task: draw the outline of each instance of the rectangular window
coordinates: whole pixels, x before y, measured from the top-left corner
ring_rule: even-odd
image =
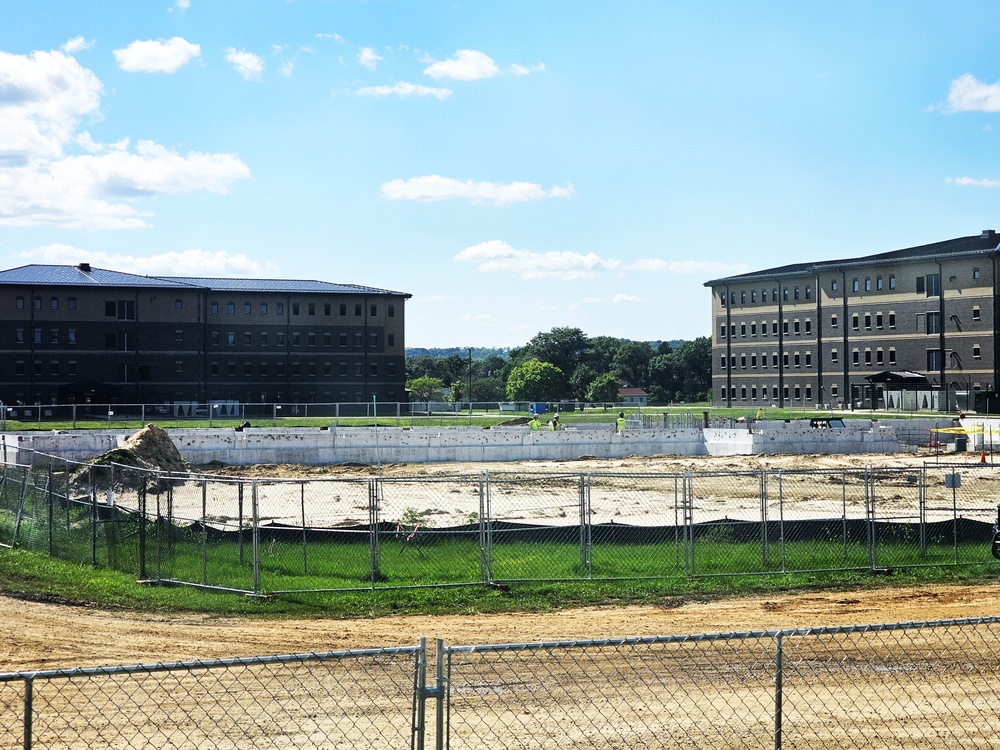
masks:
[[[232,315],[236,314],[235,313],[235,303],[233,302],[228,302],[227,305],[227,314]]]
[[[59,301],[58,297],[51,297],[50,302],[50,310],[59,310]]]
[[[857,293],[859,290],[859,279],[857,278],[853,278],[852,281],[852,292]]]
[[[391,348],[395,346],[395,335],[391,333],[387,335],[387,348]]]
[[[42,343],[42,328],[35,328],[33,332],[33,342],[37,344]]]
[[[395,376],[396,372],[395,363],[391,362],[387,364],[387,376],[390,377]]]
[[[835,362],[834,363],[838,362],[838,351],[834,349],[835,350],[831,350],[831,362]]]
[[[268,344],[268,339],[269,337],[267,332],[261,332],[259,337],[260,339],[260,345],[265,348]]]
[[[979,344],[974,344],[972,348],[972,355],[974,359],[981,359],[981,348]]]
[[[67,375],[73,377],[77,376],[77,365],[76,361],[69,361],[67,364]]]
[[[300,333],[297,331],[293,331],[291,334],[291,346],[300,346]]]
[[[227,332],[227,345],[231,347],[235,345],[235,332]]]
[[[363,348],[363,338],[361,333],[355,333],[355,348]]]
[[[309,302],[307,308],[309,316],[315,316],[316,312],[316,306],[314,302]]]
[[[811,300],[811,285],[806,285],[805,288],[805,299],[807,300]]]
[[[794,300],[797,301],[800,299],[800,288],[796,286],[795,288],[794,286]]]
[[[859,330],[859,314],[852,314],[852,330]]]
[[[782,332],[785,336],[789,333],[789,322],[785,319],[782,324]]]
[[[811,352],[807,352],[805,355],[805,365],[807,368],[812,366],[812,357]]]
[[[68,343],[75,345],[77,342],[77,333],[76,329],[68,329]]]
[[[362,303],[356,303],[354,313],[355,317],[361,317],[363,313],[362,307]]]
[[[218,376],[220,371],[219,362],[212,362],[210,366],[210,371],[212,376]]]
[[[860,352],[857,348],[852,351],[852,363],[856,366],[860,365]]]
[[[747,299],[746,295],[746,291],[741,291],[740,294],[740,300],[741,304],[745,304]]]
[[[392,318],[394,318],[394,305],[390,303],[387,307],[387,317]]]
[[[975,281],[976,280],[980,279],[980,268],[978,267],[973,267],[972,272],[972,277]]]
[[[777,321],[772,321],[772,335],[778,336],[778,325]]]
[[[324,316],[329,318],[332,314],[332,303],[324,303]]]
[[[324,346],[332,346],[332,332],[324,332],[323,336],[323,340]]]
[[[20,310],[25,309],[25,298],[22,296],[17,296],[15,300],[15,309]]]
[[[801,364],[801,358],[800,353],[796,352],[793,357],[793,363],[795,368],[800,368]]]
[[[17,328],[15,331],[15,342],[19,344],[25,344],[25,328]]]
[[[378,375],[378,363],[370,363],[370,376],[377,377]]]
[[[248,331],[244,331],[244,346],[252,346],[252,333]]]
[[[740,333],[741,337],[745,338],[747,334],[747,327],[745,322],[740,324]]]
[[[179,310],[183,308],[183,300],[180,298],[175,298],[175,310]],[[75,305],[75,299],[70,297],[71,304]]]
[[[276,342],[276,347],[284,347],[285,343],[285,339],[284,332],[278,331],[275,336]]]
[[[244,305],[244,314],[247,315],[251,315],[252,311],[252,306],[250,302],[245,302]]]
[[[347,313],[347,304],[345,303],[340,303],[339,306],[339,315],[342,317],[346,317]]]
[[[181,360],[175,360],[175,373],[182,373],[183,371],[183,361]]]
[[[883,314],[879,312],[876,315],[876,328],[880,330],[883,329]]]
[[[872,284],[871,279],[870,277],[865,277],[864,284],[865,292],[871,292],[872,288]]]
[[[370,340],[369,345],[371,349],[376,349],[378,345],[378,336],[375,332],[370,335]]]
[[[940,371],[942,362],[941,351],[936,349],[927,350],[927,372],[933,372]]]
[[[35,296],[33,299],[33,309],[39,312],[42,308],[42,298],[39,296]]]
[[[915,278],[915,292],[922,295],[925,291],[925,276],[919,276]]]
[[[833,292],[837,292],[839,288],[839,281],[836,279],[832,279],[831,282],[831,291]]]
[[[757,323],[755,322],[751,322],[750,331],[750,333],[752,337],[756,337],[757,333]]]
[[[316,347],[316,336],[315,332],[309,332],[307,335],[307,345],[311,347]]]
[[[371,318],[377,317],[377,305],[375,304],[371,304],[369,313]]]
[[[831,318],[831,327],[833,328],[837,328],[838,326],[838,316],[836,315],[832,315]]]
[[[280,302],[276,303],[276,315],[281,316],[285,315],[284,314],[284,303]]]
[[[211,331],[211,342],[212,346],[218,346],[220,338],[220,333],[217,331]]]
[[[876,290],[878,291],[882,291],[883,289],[883,277],[879,275],[879,276],[876,277]]]
[[[789,292],[788,288],[782,288],[782,300],[784,301],[788,301],[789,299]]]
[[[872,324],[872,317],[870,313],[866,313],[864,317],[864,324],[866,330],[871,330]]]
[[[940,282],[940,274],[928,274],[926,278],[927,282],[927,289],[926,293],[928,297],[936,296],[940,296],[941,291]]]
[[[975,322],[981,320],[981,310],[979,306],[975,306],[972,310],[972,318]]]
[[[888,312],[888,325],[890,329],[894,329],[896,326],[896,317],[894,312]]]
[[[260,302],[260,315],[265,317],[268,313],[268,305],[266,302],[262,302],[261,304]]]
[[[227,362],[227,374],[230,376],[236,376],[236,362]]]
[[[338,337],[338,343],[340,347],[347,347],[347,333],[340,333]]]
[[[300,303],[294,301],[291,305],[291,313],[294,317],[300,315]]]
[[[872,363],[872,349],[865,349],[865,365],[869,367]]]
[[[59,340],[59,329],[50,329],[50,343],[57,344]]]
[[[941,332],[941,323],[940,312],[928,312],[926,315],[926,334],[936,334]]]
[[[811,319],[808,319],[804,321],[804,331],[806,335],[811,335]]]
[[[751,290],[751,303],[756,303],[756,290]]]
[[[890,275],[889,278],[889,289],[891,290],[895,290],[896,286],[896,282],[895,277],[894,275]]]

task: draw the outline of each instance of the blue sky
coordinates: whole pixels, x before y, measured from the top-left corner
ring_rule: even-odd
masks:
[[[0,265],[85,262],[137,273],[321,279],[407,292],[407,346],[516,346],[558,325],[635,340],[686,339],[710,334],[708,279],[772,265],[887,251],[1000,228],[997,206],[1000,195],[1000,2],[550,2],[293,0],[0,0]]]

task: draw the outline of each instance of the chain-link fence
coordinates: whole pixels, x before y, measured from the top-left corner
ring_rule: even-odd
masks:
[[[421,727],[415,691],[425,670],[426,648],[416,647],[108,667],[0,674],[0,748],[235,748],[336,747],[397,749],[416,746],[414,736]]]
[[[927,465],[910,468],[705,471],[648,474],[488,472],[448,476],[258,479],[144,471],[117,465],[98,466],[61,462],[42,469],[5,465],[0,476],[0,543],[126,572],[141,578],[256,594],[533,581],[687,578],[705,576],[890,569],[917,566],[989,563],[1000,489],[1000,467],[992,464]]]
[[[189,748],[306,747],[482,749],[532,748],[987,748],[995,746],[1000,709],[1000,617],[941,622],[544,643],[449,646],[438,640],[432,665],[424,638],[418,647],[161,664],[0,674],[0,748]]]

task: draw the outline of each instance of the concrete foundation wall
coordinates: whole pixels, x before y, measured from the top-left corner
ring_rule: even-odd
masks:
[[[764,421],[734,428],[702,428],[627,430],[620,435],[609,429],[567,429],[556,432],[532,432],[526,427],[485,429],[465,427],[437,428],[294,428],[288,429],[248,428],[241,432],[217,429],[167,429],[182,456],[196,466],[216,461],[233,465],[276,463],[315,465],[348,463],[509,462],[532,460],[570,460],[586,456],[613,458],[640,455],[730,455],[836,453],[848,454],[894,452],[900,449],[893,420],[847,420],[845,429],[816,429],[801,421]],[[26,450],[84,462],[120,444],[131,432],[119,430],[88,430],[76,432],[29,432],[4,434],[2,438],[6,460],[25,464],[32,460]],[[950,424],[950,420],[929,420],[917,430]]]

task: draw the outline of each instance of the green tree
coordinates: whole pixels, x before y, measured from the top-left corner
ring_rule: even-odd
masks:
[[[441,399],[444,386],[444,382],[441,378],[421,376],[407,381],[406,386],[409,390],[413,399],[419,401],[432,401]]]
[[[570,394],[573,398],[586,400],[589,387],[598,374],[589,364],[584,363],[579,365],[573,373],[570,379]]]
[[[553,364],[567,377],[573,373],[580,362],[584,360],[589,350],[589,339],[580,328],[558,327],[548,332],[539,333],[523,347],[512,352],[512,359],[519,362],[535,359]]]
[[[611,372],[613,368],[612,364],[616,354],[623,344],[621,339],[608,336],[598,336],[590,339],[590,349],[587,356],[587,362],[593,369],[597,373]]]
[[[620,386],[618,379],[613,373],[608,372],[597,376],[591,383],[587,393],[587,400],[591,402],[614,402],[618,400],[618,390]]]
[[[506,396],[504,385],[497,379],[492,377],[474,378],[472,385],[472,401],[477,402],[498,402],[504,400]]]
[[[543,362],[537,359],[530,359],[516,365],[512,368],[506,384],[506,395],[508,400],[517,401],[556,401],[562,398],[566,389],[566,381],[562,370],[549,362]]]
[[[613,370],[618,376],[620,380],[628,386],[646,389],[649,384],[649,369],[650,361],[653,351],[647,343],[637,342],[629,342],[622,345],[614,356],[613,365]]]

